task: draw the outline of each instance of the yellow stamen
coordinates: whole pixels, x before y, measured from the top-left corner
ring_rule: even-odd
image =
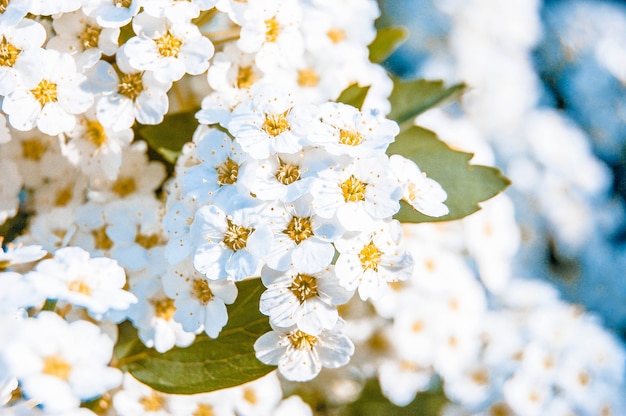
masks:
[[[224,235],[223,241],[226,246],[233,251],[237,251],[246,247],[248,236],[255,230],[252,228],[246,228],[242,226],[235,224],[229,219],[227,219],[227,229]]]
[[[37,101],[43,106],[49,103],[57,101],[57,84],[46,80],[41,80],[36,87],[31,90],[31,92]]]
[[[261,128],[269,135],[275,137],[282,133],[291,129],[290,125],[287,119],[287,116],[290,110],[288,110],[283,113],[277,114],[265,114],[265,120]]]
[[[42,373],[59,378],[66,381],[68,380],[72,369],[71,365],[61,357],[57,355],[52,355],[44,358]]]
[[[182,40],[176,37],[168,31],[161,37],[155,40],[159,54],[164,57],[177,57],[183,44]]]
[[[40,161],[47,149],[48,145],[40,140],[36,139],[30,139],[21,141],[22,153],[23,158],[35,161]]]
[[[152,302],[155,308],[155,316],[164,320],[169,321],[172,319],[176,309],[174,305],[174,299],[164,298],[159,300],[153,301]]]
[[[317,343],[317,337],[303,332],[299,330],[296,330],[288,335],[288,338],[291,344],[295,349],[304,350],[311,350]]]
[[[347,180],[340,184],[341,190],[342,190],[345,202],[356,202],[365,200],[365,193],[367,184],[363,182],[358,179],[352,174]]]
[[[311,222],[310,217],[299,217],[295,216],[291,218],[291,219],[283,233],[288,235],[296,244],[299,244],[313,235],[313,231]]]
[[[135,192],[137,188],[137,185],[133,177],[119,177],[113,185],[111,189],[116,194],[121,197],[125,197]]]
[[[289,289],[298,299],[302,303],[305,301],[318,295],[318,288],[317,279],[312,276],[304,274],[297,274]]]
[[[239,67],[238,70],[236,81],[237,88],[244,89],[250,88],[256,81],[258,77],[254,70],[251,66],[246,66],[244,67]]]
[[[239,165],[229,157],[222,164],[215,167],[215,169],[217,172],[217,181],[220,186],[227,185],[231,185],[236,183],[238,177]]]
[[[87,24],[84,29],[79,35],[79,39],[84,49],[97,48],[98,46],[99,38],[102,30],[100,27],[94,26]]]
[[[207,305],[214,297],[214,295],[211,290],[208,283],[205,279],[199,278],[201,279],[194,279],[192,287],[192,292],[195,298],[199,300],[203,305]]]
[[[21,50],[17,48],[8,41],[4,35],[0,41],[0,66],[4,66],[13,67],[18,57],[21,52]]]
[[[383,252],[378,249],[374,243],[371,240],[368,244],[363,247],[359,254],[359,259],[361,263],[363,270],[373,270],[377,272]]]
[[[354,130],[350,130],[340,129],[339,136],[339,143],[344,145],[357,146],[363,142],[363,136],[358,131]]]
[[[280,34],[280,25],[276,19],[273,17],[265,21],[266,32],[265,37],[267,43],[275,42]]]
[[[144,89],[142,78],[142,73],[136,73],[128,74],[124,73],[120,75],[118,87],[118,93],[132,100],[136,99]]]

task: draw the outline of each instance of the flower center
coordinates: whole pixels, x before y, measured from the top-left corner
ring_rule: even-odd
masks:
[[[229,157],[222,164],[215,167],[217,174],[217,181],[220,186],[227,185],[231,185],[237,182],[238,175],[239,165]]]
[[[0,42],[0,66],[5,66],[12,67],[15,63],[17,58],[21,52],[21,50],[17,48],[13,45],[9,43],[5,36],[2,36],[2,40]]]
[[[203,305],[207,305],[214,297],[214,295],[211,290],[208,283],[205,279],[194,279],[193,283],[192,292],[196,299],[198,299]]]
[[[145,235],[138,232],[135,238],[135,242],[142,247],[147,250],[151,249],[164,243],[162,236],[158,233],[154,233],[149,235]]]
[[[341,42],[346,39],[346,35],[344,31],[341,29],[330,29],[327,33],[328,38],[330,39],[332,43],[337,44]]]
[[[293,216],[290,221],[283,233],[286,234],[294,241],[298,244],[312,236],[314,234],[312,228],[310,217],[301,217]]]
[[[84,29],[79,35],[79,39],[84,49],[96,48],[98,45],[99,39],[102,29],[98,27],[87,24]]]
[[[42,106],[49,103],[57,101],[57,84],[44,79],[40,81],[36,87],[31,90],[31,92],[35,98],[40,104]]]
[[[91,233],[94,238],[94,243],[96,248],[100,250],[110,250],[113,246],[113,242],[106,233],[106,226],[103,226],[91,232]]]
[[[277,20],[273,17],[265,21],[266,32],[265,35],[266,42],[272,43],[276,41],[280,33],[280,26]]]
[[[256,74],[251,66],[247,66],[243,67],[239,67],[237,75],[236,82],[237,87],[241,89],[245,89],[251,87],[257,79],[257,75]]]
[[[183,44],[183,41],[173,35],[168,31],[161,37],[155,40],[158,50],[161,56],[166,57],[177,57]]]
[[[340,184],[341,189],[344,197],[345,202],[356,202],[365,200],[365,193],[367,184],[363,182],[358,179],[352,174],[347,180]]]
[[[255,230],[252,228],[246,228],[239,225],[235,224],[229,219],[227,219],[227,229],[224,235],[223,241],[226,246],[233,251],[237,251],[246,247],[248,236]]]
[[[66,381],[68,380],[72,369],[71,365],[66,361],[62,358],[57,355],[52,355],[44,358],[42,373],[56,377]]]
[[[215,412],[214,411],[213,406],[203,403],[199,403],[196,408],[192,415],[193,416],[215,416]]]
[[[107,137],[104,128],[100,122],[96,120],[85,120],[85,129],[84,138],[93,144],[98,148],[104,145],[107,141]]]
[[[298,299],[302,303],[307,300],[318,295],[318,287],[317,280],[315,277],[305,274],[297,274],[293,282],[289,287],[289,289]]]
[[[362,143],[363,137],[359,132],[354,130],[350,130],[340,129],[339,136],[339,143],[345,145],[356,146]]]
[[[23,158],[35,161],[40,161],[46,151],[48,146],[40,140],[34,139],[27,140],[23,140],[21,143],[22,151],[22,156]]]
[[[304,87],[316,87],[319,81],[319,77],[317,73],[312,69],[303,69],[298,71],[298,77],[297,82],[299,86]]]
[[[113,192],[121,197],[125,197],[131,194],[136,191],[137,187],[134,178],[130,177],[119,177],[115,182],[112,187]]]
[[[300,173],[299,166],[291,163],[287,163],[280,160],[280,165],[276,172],[275,176],[278,181],[284,185],[288,185],[300,179],[301,178]]]
[[[163,299],[152,301],[155,308],[155,316],[164,320],[169,321],[172,319],[176,309],[174,305],[174,300],[169,298],[163,298]]]
[[[156,392],[152,392],[151,396],[144,396],[139,399],[139,402],[143,407],[146,412],[155,412],[163,409],[164,405],[164,397],[160,395]]]
[[[265,120],[261,128],[269,135],[274,137],[286,131],[289,131],[291,127],[287,119],[287,115],[289,111],[289,109],[283,113],[277,114],[265,114]]]
[[[142,80],[142,73],[136,73],[128,74],[124,73],[120,76],[120,80],[118,86],[118,93],[134,101],[144,89],[144,86]]]
[[[89,296],[91,293],[91,289],[89,285],[85,283],[86,282],[82,279],[78,279],[69,283],[68,288],[71,292],[73,292],[83,294]]]
[[[311,350],[316,345],[317,341],[317,337],[303,332],[299,330],[296,330],[288,335],[288,338],[291,344],[295,349],[304,350]]]
[[[358,256],[362,266],[363,270],[373,270],[376,272],[378,271],[378,267],[383,253],[376,246],[371,240],[368,244],[363,247]]]
[[[247,402],[253,405],[257,403],[258,402],[258,398],[256,393],[254,389],[250,388],[245,388],[243,394],[243,399]]]
[[[6,10],[10,2],[10,0],[0,0],[0,14],[3,14]]]
[[[132,2],[132,0],[114,0],[114,2],[113,3],[115,7],[122,8],[128,8],[131,6]]]
[[[73,190],[72,187],[68,186],[57,191],[56,195],[55,196],[54,205],[58,207],[68,206],[67,205],[72,199],[73,194]]]

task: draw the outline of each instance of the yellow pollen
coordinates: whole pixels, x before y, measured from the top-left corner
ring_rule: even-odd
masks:
[[[104,128],[100,122],[96,120],[84,120],[85,128],[84,138],[93,144],[98,148],[102,146],[107,143],[108,139],[105,132]]]
[[[68,380],[72,369],[71,365],[66,361],[62,358],[57,355],[52,355],[44,358],[42,373],[59,378],[66,381]]]
[[[31,90],[31,92],[35,98],[40,104],[42,106],[49,103],[57,101],[57,84],[54,83],[47,80],[41,80],[36,87]]]
[[[351,202],[365,201],[365,193],[367,184],[363,182],[358,179],[352,174],[348,179],[339,185],[341,189],[346,203]]]
[[[298,71],[298,77],[297,82],[300,87],[316,87],[319,82],[319,77],[317,73],[312,69],[303,69]]]
[[[377,331],[372,334],[372,336],[367,340],[367,344],[369,348],[377,352],[383,353],[389,350],[391,347],[389,340],[382,331]]]
[[[199,403],[196,408],[194,412],[193,411],[192,416],[215,416],[215,413],[212,406],[208,404],[203,403]]]
[[[489,373],[484,369],[479,369],[477,370],[472,372],[470,377],[476,384],[481,385],[487,385],[489,381]]]
[[[276,41],[280,33],[280,25],[276,19],[273,17],[265,21],[266,32],[265,35],[265,40],[270,43]]]
[[[507,405],[502,403],[496,403],[496,404],[489,408],[489,416],[513,416],[513,412],[509,409]]]
[[[2,36],[2,40],[0,42],[0,66],[4,66],[13,67],[18,57],[21,52],[21,50],[17,48],[8,41],[5,36]]]
[[[352,146],[357,146],[363,142],[363,137],[358,131],[352,130],[340,129],[339,134],[339,143],[342,144]]]
[[[144,86],[142,80],[142,73],[134,73],[128,74],[124,73],[120,75],[118,87],[118,93],[134,101],[140,94],[144,90]]]
[[[376,246],[371,240],[368,244],[363,247],[358,256],[364,271],[369,270],[373,270],[376,272],[378,271],[378,267],[383,253]]]
[[[156,392],[152,392],[151,396],[144,396],[139,399],[139,402],[143,407],[146,412],[155,412],[163,409],[164,405],[164,397]]]
[[[10,2],[10,0],[0,0],[0,14],[3,14],[6,10]]]
[[[299,330],[296,330],[288,335],[288,338],[291,344],[295,349],[304,350],[311,350],[316,345],[317,341],[317,337],[310,335]]]
[[[155,316],[164,320],[169,321],[172,319],[176,309],[174,305],[174,299],[164,298],[159,300],[153,301],[152,302],[155,308]]]
[[[88,24],[80,34],[79,39],[84,49],[97,48],[98,46],[99,39],[102,29],[96,26],[92,26]]]
[[[137,233],[135,240],[136,243],[145,249],[148,250],[165,243],[164,239],[161,234],[155,233],[147,235],[141,234],[142,233]]]
[[[194,279],[193,284],[192,292],[195,298],[199,300],[203,305],[207,305],[214,297],[214,295],[211,290],[208,283],[205,279]]]
[[[116,194],[121,197],[125,197],[135,192],[137,188],[134,178],[130,177],[120,177],[115,182],[112,187],[112,191]]]
[[[217,174],[217,181],[220,186],[227,185],[231,185],[236,183],[238,177],[239,165],[229,157],[224,163],[215,167]]]
[[[72,199],[73,194],[73,190],[72,188],[68,186],[68,187],[61,189],[56,193],[55,198],[54,205],[58,207],[68,206],[67,205]]]
[[[287,235],[297,244],[307,239],[313,235],[313,232],[310,217],[298,217],[294,216],[291,219],[283,233]]]
[[[305,301],[318,295],[318,289],[317,280],[315,277],[305,274],[297,274],[289,289],[298,299],[301,304]]]
[[[237,88],[242,89],[246,89],[251,87],[258,78],[254,70],[251,66],[246,66],[244,67],[239,67],[238,70],[236,81]]]
[[[89,296],[91,293],[91,289],[89,285],[85,283],[83,279],[79,279],[73,281],[69,283],[68,288],[71,291],[76,293],[80,293]]]
[[[182,40],[176,37],[168,31],[161,37],[155,40],[158,50],[161,56],[166,57],[177,57],[183,44]]]
[[[420,320],[415,320],[411,326],[411,330],[416,333],[421,332],[424,328],[424,323]]]
[[[246,228],[233,223],[227,218],[227,229],[224,235],[223,241],[226,246],[233,251],[237,251],[246,247],[248,236],[255,230],[252,228]]]
[[[590,377],[588,373],[584,372],[580,372],[578,375],[578,380],[579,384],[583,386],[587,386],[588,385],[590,381]]]
[[[280,160],[280,165],[276,172],[275,176],[278,181],[284,185],[288,185],[300,179],[301,178],[300,173],[299,166],[291,163],[287,163]]]
[[[264,131],[269,135],[274,137],[279,135],[282,133],[291,129],[290,125],[287,119],[287,116],[290,110],[288,110],[283,113],[277,114],[265,114],[265,120],[261,128]]]
[[[94,238],[95,247],[100,250],[110,250],[113,246],[113,242],[106,233],[106,226],[104,226],[91,232]]]
[[[330,29],[327,33],[328,38],[330,39],[332,43],[337,44],[341,42],[346,39],[346,35],[344,31],[341,29]]]
[[[398,292],[404,289],[406,285],[406,283],[402,281],[391,281],[393,282],[389,282],[388,287],[393,291]]]
[[[245,388],[243,394],[243,399],[247,402],[253,405],[257,403],[258,402],[258,398],[256,393],[254,389],[250,388]]]
[[[37,139],[29,139],[21,141],[22,153],[23,158],[35,161],[40,161],[47,149],[48,145]]]

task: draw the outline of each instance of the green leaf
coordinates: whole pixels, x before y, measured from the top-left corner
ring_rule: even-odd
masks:
[[[253,345],[259,336],[270,330],[267,317],[259,312],[259,299],[264,288],[259,278],[237,283],[239,293],[237,301],[228,307],[229,321],[216,340],[203,334],[198,336],[193,344],[186,348],[175,348],[162,354],[150,348],[143,346],[132,326],[127,324],[120,325],[120,338],[115,350],[119,367],[129,372],[140,381],[162,392],[178,394],[192,394],[211,391],[239,385],[256,379],[272,371],[275,367],[265,365],[256,359]]]
[[[377,30],[376,38],[374,40],[369,46],[369,58],[371,62],[378,63],[382,62],[394,52],[409,36],[409,32],[406,28],[397,26],[389,26]]]
[[[407,123],[411,123],[416,116],[448,99],[459,96],[466,88],[465,84],[460,83],[447,88],[442,80],[428,80],[422,79],[405,81],[398,79],[394,79],[394,87],[391,95],[389,99],[391,104],[391,111],[387,118],[393,119],[405,129],[403,124]]]
[[[160,154],[166,160],[171,163],[175,163],[176,159],[180,155],[183,145],[187,142],[191,141],[193,135],[199,123],[195,118],[196,110],[184,112],[164,116],[163,122],[158,125],[142,125],[137,128],[136,134],[141,138],[147,142],[149,146]]]
[[[361,109],[370,87],[368,86],[364,87],[360,87],[356,82],[344,90],[336,100],[338,102],[351,105],[359,109]]]
[[[445,202],[450,211],[446,216],[438,217],[430,217],[422,214],[403,202],[401,209],[395,218],[402,222],[432,222],[453,220],[462,218],[480,209],[479,202],[489,199],[505,189],[511,183],[497,168],[470,164],[472,154],[453,150],[437,138],[436,134],[428,130],[415,126],[397,136],[396,141],[389,146],[388,154],[399,154],[414,161],[426,175],[438,181],[449,196]]]

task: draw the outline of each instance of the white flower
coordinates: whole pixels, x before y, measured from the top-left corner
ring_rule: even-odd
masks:
[[[210,67],[207,72],[207,77],[209,85],[216,91],[227,91],[231,89],[248,89],[262,78],[263,74],[255,64],[255,55],[242,52],[235,44],[230,43],[225,46],[223,50],[215,54]]]
[[[390,143],[394,141],[395,137],[399,133],[399,128],[396,122],[385,118],[380,114],[373,111],[363,112],[352,106],[342,103],[328,102],[319,106],[319,116],[321,123],[311,136],[311,140],[314,144],[322,146],[330,153],[336,155],[346,154],[355,157],[371,157],[384,153]]]
[[[61,2],[51,2],[47,0],[31,0],[30,12],[34,15],[41,15],[50,16],[55,15],[61,13],[65,13],[72,12],[79,9],[82,5],[83,0],[69,0]]]
[[[117,131],[105,126],[98,120],[92,111],[80,117],[74,129],[65,135],[69,140],[62,147],[63,153],[73,165],[78,167],[84,174],[93,177],[103,177],[108,180],[116,179],[122,163],[122,151],[128,147],[133,139],[133,131],[129,128],[122,129]]]
[[[7,315],[15,312],[21,309],[25,310],[32,307],[40,307],[44,302],[46,297],[38,288],[34,283],[24,279],[20,273],[12,272],[0,272],[0,315]]]
[[[200,135],[197,141],[197,156],[200,163],[186,170],[182,180],[184,194],[188,197],[192,197],[200,203],[204,203],[212,201],[219,197],[222,199],[227,200],[237,193],[247,194],[248,190],[244,186],[246,181],[242,178],[247,158],[238,143],[232,141],[229,136],[215,129],[208,129],[205,134]]]
[[[219,279],[229,277],[237,281],[253,275],[259,270],[262,261],[269,249],[267,242],[271,239],[272,233],[269,227],[261,222],[261,215],[256,207],[250,204],[238,209],[224,211],[214,204],[201,207],[196,213],[191,228],[192,239],[197,247],[194,256],[194,265],[197,270],[204,274],[210,279]],[[234,200],[232,206],[237,207],[238,200]]]
[[[170,416],[169,407],[171,396],[157,391],[142,383],[137,380],[129,373],[125,373],[122,388],[113,395],[113,407],[117,414],[121,416],[143,415],[158,416]]]
[[[334,328],[329,330],[324,330],[318,335],[312,335],[295,328],[275,329],[259,337],[254,345],[256,356],[261,362],[270,365],[277,365],[279,373],[289,381],[307,381],[316,377],[323,367],[330,368],[338,368],[348,363],[354,351],[354,345],[350,339],[343,334],[344,321],[339,320]]]
[[[210,40],[202,35],[197,26],[190,23],[172,23],[165,19],[154,18],[145,13],[141,13],[133,19],[133,30],[140,35],[131,38],[120,52],[125,54],[130,65],[134,68],[141,71],[153,71],[156,79],[165,83],[177,81],[186,73],[194,75],[198,75],[206,71],[209,66],[209,59],[213,56],[214,47]]]
[[[401,194],[401,189],[397,181],[390,174],[388,156],[382,155],[378,157],[355,159],[349,164],[339,167],[333,167],[319,172],[320,179],[315,183],[311,192],[314,198],[313,205],[315,212],[320,216],[326,218],[337,217],[342,226],[351,231],[359,231],[368,228],[373,220],[380,220],[392,217],[400,208],[399,201]]]
[[[210,338],[216,338],[228,320],[226,304],[231,304],[235,301],[238,291],[234,282],[226,279],[216,281],[208,279],[194,269],[192,263],[186,262],[175,267],[162,277],[165,292],[173,299],[176,310],[173,318],[182,324],[184,331],[195,332],[202,329]]]
[[[262,282],[268,288],[260,297],[260,311],[269,316],[272,324],[276,327],[287,328],[295,326],[300,330],[312,335],[317,335],[324,329],[333,329],[339,317],[336,306],[346,303],[352,297],[353,292],[347,290],[340,285],[332,265],[316,272],[304,273],[297,269],[291,269],[285,272],[280,272],[264,267],[261,273]]]
[[[447,193],[438,182],[433,179],[426,176],[413,161],[400,155],[392,155],[389,157],[391,170],[398,180],[403,189],[402,199],[418,211],[426,215],[434,217],[439,217],[449,213],[448,207],[443,203],[447,198]]]
[[[237,46],[245,53],[256,53],[256,64],[264,71],[269,72],[277,67],[289,67],[294,58],[302,54],[303,50],[302,36],[300,32],[301,10],[300,2],[292,0],[249,0],[244,20],[241,24],[241,31]]]
[[[4,357],[9,366],[9,370],[18,380],[24,396],[40,404],[47,413],[63,413],[79,407],[81,400],[90,400],[121,384],[122,374],[119,370],[108,366],[113,350],[113,341],[94,324],[81,320],[68,323],[53,312],[43,311],[34,318],[30,318],[22,322],[20,329],[4,350]]]
[[[344,233],[344,229],[335,221],[318,217],[311,205],[311,198],[304,197],[285,205],[284,209],[276,208],[277,214],[273,219],[272,228],[274,232],[273,238],[266,243],[271,247],[265,259],[268,265],[275,270],[284,271],[294,267],[306,273],[313,273],[323,269],[331,263],[335,252],[332,242],[340,237]]]
[[[255,159],[264,159],[275,153],[295,153],[300,151],[305,143],[306,125],[313,115],[308,109],[301,106],[296,106],[291,95],[283,91],[275,85],[266,85],[255,90],[252,99],[242,102],[233,110],[232,117],[228,125],[228,129],[245,152]]]
[[[96,103],[97,118],[104,126],[112,128],[117,131],[129,128],[134,124],[135,120],[139,123],[153,125],[161,122],[169,107],[167,93],[172,83],[164,83],[156,80],[151,72],[144,72],[128,68],[123,64],[119,52],[117,56],[119,70],[114,69],[112,65],[104,61],[99,61],[92,69],[89,74],[89,82],[95,92],[101,94]]]
[[[18,130],[27,131],[37,126],[40,131],[47,134],[54,135],[73,129],[76,121],[75,115],[83,112],[89,108],[93,101],[93,96],[82,88],[86,77],[77,72],[75,63],[71,56],[52,50],[42,50],[37,49],[24,52],[22,60],[15,63],[21,74],[21,79],[17,88],[5,97],[2,102],[2,109],[8,116],[9,123]]]
[[[0,271],[3,271],[12,266],[36,261],[46,256],[47,252],[39,245],[26,245],[9,243],[2,249],[0,249]],[[0,236],[0,247],[3,243],[4,237]]]
[[[0,59],[0,95],[7,95],[18,87],[20,81],[21,73],[18,63],[24,55],[24,52],[31,49],[40,49],[46,39],[46,32],[44,27],[39,23],[30,19],[24,19],[13,25],[0,25],[0,50],[2,50],[2,56]],[[5,13],[10,12],[8,7]],[[11,5],[15,3],[11,1]]]
[[[72,55],[75,59],[79,69],[88,68],[96,64],[102,55],[110,56],[115,54],[118,48],[118,39],[120,32],[120,28],[103,28],[97,23],[95,18],[88,17],[81,10],[70,13],[65,13],[53,19],[53,27],[56,35],[49,40],[46,47],[50,49],[54,49]]]
[[[4,6],[4,11],[0,15],[0,26],[11,26],[15,25],[21,21],[25,17],[29,11],[31,6],[32,0],[13,0],[9,2],[8,1],[6,6]]]
[[[380,298],[388,288],[388,283],[398,281],[407,280],[413,272],[413,259],[409,253],[401,247],[400,242],[402,234],[402,228],[398,221],[379,222],[376,228],[369,232],[360,233],[353,237],[341,239],[335,242],[335,247],[340,254],[336,262],[336,271],[340,284],[350,291],[358,288],[360,297],[364,300],[371,298]]]
[[[57,250],[54,254],[54,258],[44,260],[37,264],[35,270],[26,274],[25,278],[37,286],[46,297],[69,302],[77,306],[84,306],[95,319],[101,319],[103,315],[111,309],[120,310],[128,308],[131,304],[136,302],[136,297],[123,289],[126,282],[125,272],[114,259],[102,258],[91,258],[88,252],[78,247],[68,247]]]
[[[215,4],[217,0],[191,0],[187,1],[169,0],[150,0],[143,3],[144,11],[151,16],[158,18],[167,18],[169,21],[177,23],[186,23],[199,16],[200,11],[211,9]]]

